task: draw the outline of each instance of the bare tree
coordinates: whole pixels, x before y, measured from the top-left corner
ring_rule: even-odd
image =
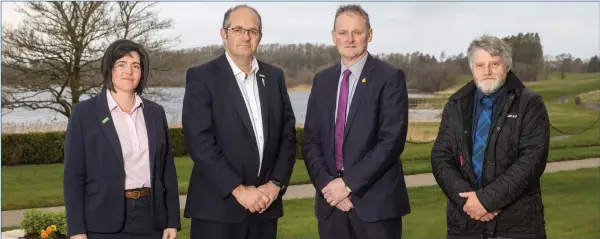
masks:
[[[564,80],[566,77],[567,72],[570,72],[571,66],[573,63],[573,58],[571,54],[564,53],[562,54],[561,54],[556,57],[561,78],[562,79]]]
[[[3,26],[2,35],[2,67],[15,70],[18,83],[3,88],[2,108],[13,109],[24,107],[31,110],[50,109],[69,117],[72,105],[79,102],[82,96],[97,94],[101,87],[101,80],[99,67],[101,58],[108,44],[117,39],[130,39],[140,43],[147,47],[150,54],[175,46],[180,41],[178,37],[158,38],[160,31],[171,28],[173,23],[171,19],[161,20],[153,10],[155,3],[126,2],[28,2],[18,6],[17,10],[24,18],[18,27]],[[151,64],[151,69],[166,70],[164,65]]]

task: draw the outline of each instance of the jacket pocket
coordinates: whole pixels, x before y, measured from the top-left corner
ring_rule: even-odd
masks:
[[[467,219],[461,215],[461,211],[460,211],[456,208],[452,202],[448,201],[447,203],[446,214],[447,223],[448,227],[457,230],[462,231],[466,230],[467,223]]]

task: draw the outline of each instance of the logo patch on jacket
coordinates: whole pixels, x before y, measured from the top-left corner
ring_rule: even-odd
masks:
[[[509,114],[508,113],[507,118],[517,118],[517,114]]]

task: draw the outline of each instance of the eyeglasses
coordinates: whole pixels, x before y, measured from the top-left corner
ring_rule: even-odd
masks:
[[[261,33],[259,30],[255,29],[247,29],[241,28],[235,27],[237,28],[225,28],[223,29],[231,31],[235,36],[241,36],[247,34],[245,33],[249,33],[251,37],[258,37]]]

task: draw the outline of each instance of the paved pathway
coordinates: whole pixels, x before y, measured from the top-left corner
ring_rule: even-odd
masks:
[[[548,163],[545,172],[547,173],[563,171],[575,170],[583,168],[587,168],[600,167],[600,158],[568,161]],[[294,185],[289,187],[287,192],[284,196],[285,200],[293,199],[308,198],[314,197],[315,192],[314,188],[310,183],[305,185]],[[426,174],[406,175],[405,179],[408,187],[412,187],[433,186],[437,184],[431,173],[424,173]],[[2,211],[2,227],[12,227],[19,226],[21,221],[23,218],[23,213],[30,209],[23,209],[21,210]],[[53,212],[64,210],[64,207],[59,207],[38,208],[42,211]],[[187,196],[183,195],[180,198],[180,204],[182,209],[185,207],[186,197]]]

